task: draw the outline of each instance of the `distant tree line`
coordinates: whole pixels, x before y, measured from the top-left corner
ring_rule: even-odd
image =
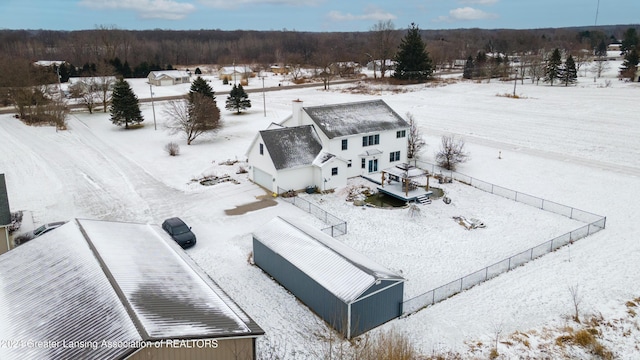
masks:
[[[153,70],[172,68],[170,64],[182,66],[205,64],[229,64],[234,63],[259,64],[266,67],[271,64],[297,64],[320,67],[328,62],[353,61],[365,64],[373,59],[393,59],[403,37],[406,33],[406,28],[396,29],[391,22],[379,22],[366,32],[325,32],[321,33],[289,31],[236,31],[204,30],[182,31],[160,30],[131,31],[103,26],[93,30],[73,31],[29,30],[0,30],[0,53],[10,57],[31,60],[63,60],[76,65],[81,72],[91,71],[91,65],[106,61],[112,62],[118,73],[125,77],[139,77]],[[640,26],[621,26],[520,30],[494,30],[472,29],[440,30],[419,30],[419,34],[426,45],[435,70],[452,65],[457,60],[476,56],[479,52],[508,54],[549,52],[556,48],[574,53],[580,49],[605,49],[608,44],[625,38],[625,33],[631,29],[637,33]],[[634,45],[623,42],[623,48]]]

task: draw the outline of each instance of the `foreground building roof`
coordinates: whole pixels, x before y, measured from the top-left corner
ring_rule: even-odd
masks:
[[[0,257],[0,338],[21,341],[43,342],[51,346],[22,346],[0,347],[0,359],[122,358],[136,350],[135,343],[142,341],[235,337],[255,337],[264,333],[256,323],[236,305],[210,277],[195,265],[189,257],[156,225],[125,223],[89,220],[76,220],[25,244]],[[60,346],[65,343],[82,342],[93,346]],[[99,346],[103,341],[133,346]]]

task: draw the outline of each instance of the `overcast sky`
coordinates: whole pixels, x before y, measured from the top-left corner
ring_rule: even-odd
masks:
[[[596,12],[598,25],[636,24],[640,23],[640,0],[394,0],[174,0],[0,0],[0,29],[40,29],[63,30],[93,29],[103,26],[137,30],[148,29],[164,29],[183,30],[194,29],[249,30],[287,30],[320,32],[329,31],[368,31],[376,22],[390,20],[399,29],[407,28],[413,21],[422,29],[479,28],[490,29],[525,29],[555,27],[588,26],[596,24]]]

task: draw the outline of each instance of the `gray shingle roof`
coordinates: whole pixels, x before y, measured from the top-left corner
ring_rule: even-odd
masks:
[[[392,109],[382,100],[369,101],[311,107],[303,107],[304,111],[309,115],[312,120],[328,138],[332,138],[391,130],[408,128],[409,124]]]
[[[11,214],[9,205],[9,201],[7,192],[5,178],[4,174],[0,174],[0,226],[7,225],[11,224]]]
[[[275,167],[278,170],[307,165],[311,165],[322,149],[322,144],[312,125],[305,125],[287,128],[273,129],[260,131],[260,134]]]

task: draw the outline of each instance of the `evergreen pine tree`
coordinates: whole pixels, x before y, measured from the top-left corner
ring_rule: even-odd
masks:
[[[432,61],[429,57],[424,43],[421,37],[419,29],[413,22],[405,37],[402,40],[398,52],[395,57],[396,65],[395,71],[393,75],[394,78],[404,80],[414,80],[423,81],[429,78],[433,72],[433,68]]]
[[[464,79],[471,79],[473,78],[474,66],[473,59],[470,55],[467,59],[464,67],[463,76]]]
[[[638,52],[635,48],[626,53],[625,58],[624,56],[624,61],[620,69],[620,76],[623,78],[627,78],[633,80],[638,69],[638,66],[640,61]]]
[[[607,54],[607,46],[603,39],[601,41],[596,48],[595,53],[596,56],[599,57],[605,57]]]
[[[192,82],[189,93],[189,99],[192,104],[193,102],[193,97],[195,93],[203,94],[202,95],[210,98],[213,100],[215,100],[214,92],[212,88],[206,80],[199,76]]]
[[[110,110],[112,123],[119,126],[123,124],[125,125],[125,129],[129,129],[129,123],[133,123],[138,124],[144,120],[140,110],[137,97],[133,92],[128,82],[121,78],[114,85],[112,94]]]
[[[248,100],[248,95],[243,89],[242,85],[234,85],[232,90],[227,98],[225,109],[235,111],[238,115],[242,110],[252,107],[249,98]]]
[[[561,56],[560,52],[558,48],[556,48],[548,59],[547,58],[547,63],[545,69],[545,74],[544,81],[549,82],[553,87],[554,80],[559,78],[559,74],[562,63]]]
[[[487,56],[485,52],[481,51],[476,55],[476,58],[474,64],[474,75],[472,75],[476,78],[484,78],[486,75],[487,60]]]
[[[573,55],[569,55],[559,73],[559,77],[566,87],[567,85],[576,83],[577,79],[577,71],[575,62],[572,56]]]
[[[630,50],[637,49],[640,44],[640,38],[637,33],[635,28],[628,28],[624,35],[621,45],[621,49],[622,53],[626,55]]]

